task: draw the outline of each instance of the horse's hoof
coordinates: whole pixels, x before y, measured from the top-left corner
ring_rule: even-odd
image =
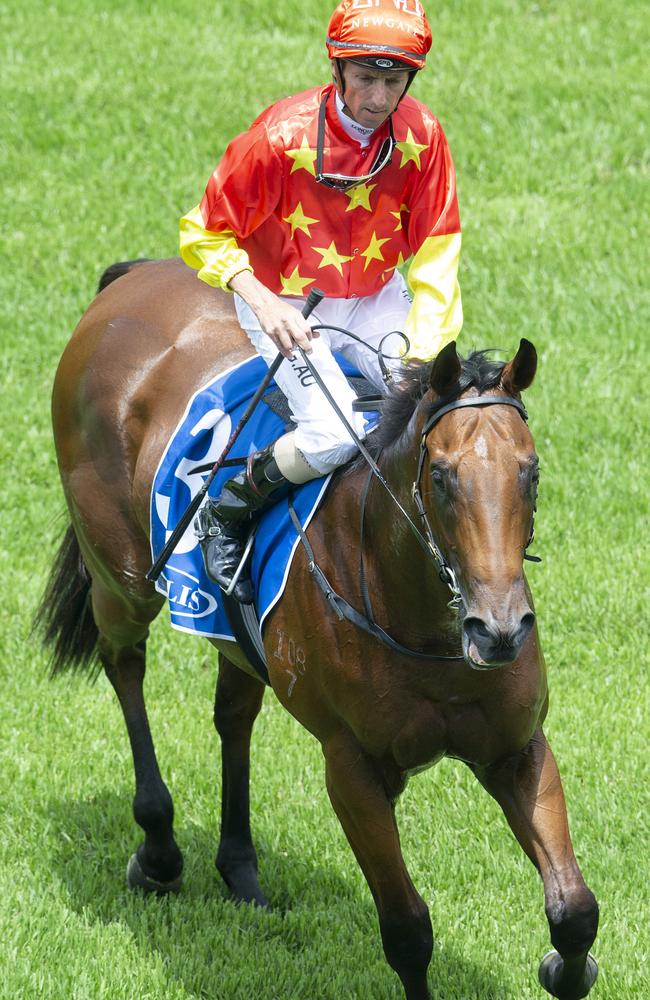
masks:
[[[540,984],[550,995],[561,1000],[582,1000],[588,995],[598,976],[598,966],[594,955],[588,954],[583,978],[580,984],[568,990],[560,990],[559,985],[564,961],[556,950],[552,950],[545,955],[540,964],[538,974]]]
[[[133,854],[130,859],[127,866],[126,875],[128,887],[133,890],[138,889],[150,894],[163,895],[171,893],[178,893],[182,885],[182,871],[176,878],[166,882],[159,881],[149,876],[144,872],[138,859],[137,854]]]
[[[267,910],[272,909],[259,884],[256,867],[253,863],[246,863],[228,867],[222,863],[216,867],[230,892],[232,902],[251,904]]]

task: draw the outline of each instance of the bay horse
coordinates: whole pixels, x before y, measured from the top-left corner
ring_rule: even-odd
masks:
[[[266,621],[264,639],[271,685],[282,705],[322,743],[328,795],[375,900],[385,955],[410,1000],[429,998],[426,976],[434,943],[428,908],[411,881],[401,853],[394,806],[410,775],[446,755],[463,760],[501,807],[518,842],[542,876],[552,949],[539,966],[540,983],[553,996],[566,1000],[586,997],[598,972],[589,950],[597,932],[598,906],[581,873],[572,848],[561,781],[542,727],[548,707],[546,672],[522,559],[532,533],[538,474],[537,459],[519,395],[533,380],[537,363],[533,345],[524,340],[508,363],[491,362],[483,351],[461,360],[452,343],[432,363],[408,370],[389,400],[372,448],[383,474],[406,511],[427,524],[457,585],[457,600],[450,602],[449,575],[426,556],[406,520],[360,460],[338,472],[306,534],[313,553],[298,547],[284,595]],[[71,519],[35,620],[53,651],[53,670],[103,668],[121,704],[132,749],[136,787],[132,813],[145,838],[128,864],[128,884],[158,894],[180,889],[183,860],[173,834],[173,802],[158,767],[143,695],[148,628],[164,602],[145,577],[152,563],[148,538],[150,493],[160,456],[194,391],[253,352],[236,321],[231,297],[205,285],[179,260],[117,264],[105,272],[97,295],[75,330],[58,366],[53,393],[53,424],[60,474]],[[215,864],[235,900],[265,906],[249,823],[249,747],[265,688],[236,643],[211,639],[220,653],[214,717],[222,748],[221,836]],[[338,594],[360,609],[371,592],[376,620],[393,639],[393,647],[336,615],[313,581],[312,556]],[[363,551],[366,584],[361,583],[359,515],[361,493],[365,493]]]

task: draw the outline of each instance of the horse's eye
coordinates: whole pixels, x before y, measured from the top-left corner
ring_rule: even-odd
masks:
[[[533,504],[533,509],[537,510],[537,505],[538,487],[540,476],[538,464],[535,464],[530,474],[528,488],[528,492]]]
[[[444,490],[445,486],[445,477],[443,472],[440,468],[435,466],[430,466],[430,473],[433,484],[437,489]]]
[[[520,480],[524,489],[528,494],[532,494],[533,498],[536,496],[540,475],[537,461],[532,461],[520,465]]]

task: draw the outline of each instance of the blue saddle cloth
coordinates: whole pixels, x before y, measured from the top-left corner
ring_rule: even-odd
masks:
[[[265,362],[259,357],[254,357],[230,369],[202,388],[191,398],[181,421],[165,449],[153,482],[150,511],[150,533],[152,556],[155,560],[189,504],[199,491],[209,473],[196,468],[216,462],[267,370]],[[199,544],[191,524],[185,532],[165,566],[155,588],[168,599],[172,628],[208,637],[234,639],[224,608],[220,589],[206,575]],[[261,518],[256,533],[250,566],[260,624],[281,597],[299,539],[289,515],[287,500],[281,500],[269,508]],[[287,424],[261,400],[232,448],[228,458],[241,457],[243,467],[248,455],[262,448],[285,432]],[[327,487],[330,476],[294,488],[293,505],[304,528],[308,525]],[[209,489],[209,496],[218,497],[225,481],[238,471],[228,467],[220,470]],[[340,357],[336,358],[346,375],[359,375]],[[278,389],[272,381],[265,397]]]

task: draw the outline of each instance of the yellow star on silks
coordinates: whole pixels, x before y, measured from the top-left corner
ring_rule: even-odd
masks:
[[[303,138],[300,148],[296,150],[285,150],[285,155],[294,160],[291,170],[291,174],[300,169],[305,169],[315,177],[315,171],[314,164],[317,157],[317,151],[309,147],[308,141],[306,135]]]
[[[282,285],[282,290],[281,294],[289,295],[297,297],[303,297],[304,286],[314,282],[315,278],[303,278],[299,273],[297,265],[289,277],[280,273],[280,281]]]
[[[406,262],[401,250],[398,255],[398,259],[395,265],[392,266],[385,270],[382,274],[385,275],[393,272],[397,269],[403,266]]]
[[[293,240],[295,230],[298,229],[310,236],[309,226],[320,221],[320,220],[305,216],[301,202],[298,202],[296,207],[293,212],[282,220],[291,225],[291,237]]]
[[[370,195],[377,185],[375,184],[364,184],[345,192],[346,196],[350,198],[350,203],[346,208],[346,212],[351,211],[360,206],[369,212],[372,211],[370,204]]]
[[[402,230],[402,220],[401,216],[404,211],[409,211],[408,206],[401,204],[399,212],[390,212],[389,214],[393,216],[397,220],[397,224],[394,231],[395,232]]]
[[[334,240],[328,248],[321,248],[313,247],[314,250],[322,256],[322,260],[318,266],[319,269],[328,266],[332,266],[336,268],[341,276],[343,272],[342,264],[351,261],[353,257],[339,254],[335,246]]]
[[[427,144],[420,144],[416,143],[410,128],[407,129],[407,139],[401,142],[396,142],[396,147],[402,155],[400,166],[401,169],[410,161],[415,162],[418,170],[421,170],[420,159],[421,153],[427,148]]]
[[[385,261],[381,252],[381,248],[385,243],[390,242],[390,238],[378,239],[374,230],[370,242],[367,248],[360,254],[365,257],[366,261],[364,265],[364,273],[372,259],[375,260]]]

